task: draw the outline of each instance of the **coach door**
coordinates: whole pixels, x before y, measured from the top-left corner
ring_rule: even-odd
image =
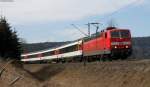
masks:
[[[58,53],[59,55],[59,50],[55,50],[55,54],[57,57],[58,58],[59,58]]]
[[[41,61],[42,59],[42,53],[40,53],[39,55],[38,53],[38,57]]]

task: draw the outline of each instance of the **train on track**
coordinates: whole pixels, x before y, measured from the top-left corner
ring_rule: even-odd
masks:
[[[132,53],[132,47],[131,34],[129,29],[121,29],[114,27],[107,27],[107,28],[101,31],[91,35],[92,36],[82,38],[65,45],[60,46],[55,48],[51,48],[46,50],[39,51],[25,54],[22,55],[21,61],[25,62],[29,62],[46,61],[58,62],[73,61],[83,61],[86,59],[87,61],[98,60],[106,60],[121,59],[125,59],[131,55]]]

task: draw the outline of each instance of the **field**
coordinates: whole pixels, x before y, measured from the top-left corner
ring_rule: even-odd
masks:
[[[2,74],[0,80],[0,87],[7,87],[10,85],[16,87],[150,87],[150,82],[149,84],[150,78],[150,60],[145,59],[143,60],[134,60],[130,61],[128,60],[122,61],[102,62],[95,62],[87,63],[85,67],[83,63],[74,63],[54,64],[25,64],[23,65],[23,69],[12,65],[8,65],[5,70]],[[21,78],[15,82],[16,83],[11,84],[14,79],[19,76]],[[0,67],[4,65],[4,63],[0,63]]]

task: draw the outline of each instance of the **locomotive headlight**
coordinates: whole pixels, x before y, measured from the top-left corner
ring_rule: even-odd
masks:
[[[116,48],[117,48],[117,46],[113,47]]]
[[[129,46],[124,46],[127,48],[129,48]]]

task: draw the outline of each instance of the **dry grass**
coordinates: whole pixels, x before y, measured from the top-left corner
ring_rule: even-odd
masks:
[[[83,63],[54,64],[26,64],[24,65],[24,69],[16,68],[10,64],[7,68],[7,72],[5,71],[2,75],[1,79],[0,80],[1,87],[8,87],[9,82],[15,77],[19,75],[22,77],[22,78],[12,86],[17,87],[150,87],[150,82],[149,84],[150,78],[150,60],[138,60],[134,61],[122,61],[104,62],[102,63],[98,62],[88,63],[86,67],[83,66]],[[11,73],[16,73],[14,74]]]

